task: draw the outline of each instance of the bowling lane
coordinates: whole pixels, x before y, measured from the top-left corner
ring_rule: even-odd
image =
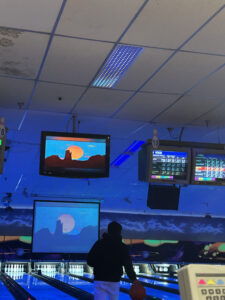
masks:
[[[148,276],[150,276],[155,278],[158,279],[158,278],[161,279],[173,281],[174,283],[178,283],[178,279],[171,277],[164,276],[160,275],[154,275],[152,274]],[[141,275],[147,276],[149,275],[148,274],[142,273],[138,273]]]
[[[145,287],[147,295],[154,296],[152,297],[156,297],[167,300],[172,300],[172,299],[176,300],[181,299],[179,295],[168,292],[163,291],[154,289],[152,288]],[[121,281],[121,287],[123,287],[129,289],[131,287],[131,283]],[[85,272],[83,276],[89,278],[93,278],[93,275],[86,273]],[[154,284],[158,285],[159,281],[158,281]],[[176,287],[177,288],[178,288],[177,284]],[[167,287],[169,286],[167,285],[166,285]],[[143,277],[142,279],[144,279]]]
[[[92,294],[94,293],[94,284],[83,280],[81,280],[71,276],[57,273],[53,276],[54,278],[64,282],[81,289],[88,292]],[[130,296],[127,294],[120,292],[119,299],[120,300],[130,300]]]
[[[4,284],[0,279],[0,299],[3,300],[13,300],[15,299],[11,294],[7,288],[6,288]]]
[[[145,287],[146,291],[146,294],[150,296],[159,298],[165,300],[181,300],[180,296],[179,295],[167,292],[158,290],[156,290],[152,288]],[[121,282],[121,287],[123,287],[129,289],[130,289],[131,285],[131,283],[125,282]]]
[[[89,293],[93,294],[94,290],[94,288],[93,283],[92,283],[82,280],[72,277],[68,276],[70,275],[57,273],[54,275],[50,277],[52,277],[56,279],[71,285],[81,289]]]
[[[159,286],[163,286],[175,289],[177,289],[178,291],[179,287],[177,283],[169,283],[165,281],[166,282],[160,281],[158,281],[156,277],[155,281],[154,279],[149,279],[140,277],[139,278],[137,274],[138,281],[139,279],[140,281],[152,284]],[[124,277],[127,278],[127,277],[128,276]]]
[[[36,278],[30,275],[23,273],[22,273],[20,277],[16,279],[15,276],[10,276],[27,291],[31,294],[38,300],[50,300],[54,299],[54,300],[58,299],[67,300],[77,299],[55,288]]]

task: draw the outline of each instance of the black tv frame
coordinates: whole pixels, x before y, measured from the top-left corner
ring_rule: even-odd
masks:
[[[205,148],[192,148],[192,161],[191,166],[192,164],[191,179],[191,184],[194,185],[202,185],[219,186],[225,186],[225,179],[220,181],[195,181],[195,175],[196,155],[195,155],[197,151],[200,152],[207,154],[223,154],[225,157],[225,150],[220,150]]]
[[[100,178],[109,177],[109,173],[110,151],[110,135],[93,134],[81,133],[56,132],[48,131],[42,131],[41,134],[41,141],[40,160],[40,164],[39,171],[40,175],[49,176],[59,177],[74,178]],[[45,162],[45,154],[46,138],[47,136],[60,137],[84,138],[99,139],[105,139],[106,143],[106,151],[105,168],[105,172],[98,174],[99,173],[85,172],[69,172],[68,170],[64,173],[59,172],[52,170],[54,171],[48,171],[44,168]]]
[[[68,258],[75,255],[76,256],[81,255],[79,256],[86,255],[87,255],[87,253],[71,252],[33,252],[33,240],[34,230],[35,218],[35,214],[36,202],[62,203],[73,203],[92,204],[98,204],[98,241],[100,237],[100,203],[98,202],[90,202],[84,201],[86,202],[78,201],[63,201],[43,200],[34,200],[33,207],[33,213],[32,232],[32,236],[31,251],[32,255],[39,255],[41,256],[46,255],[50,255],[59,254],[64,256],[68,256]]]
[[[148,162],[148,182],[152,183],[179,184],[184,184],[186,185],[190,183],[191,169],[191,148],[186,147],[172,146],[159,146],[159,149],[156,149],[151,146],[149,147]],[[169,180],[163,179],[155,179],[150,176],[152,176],[152,172],[153,162],[152,164],[153,158],[153,151],[155,150],[169,151],[186,152],[188,156],[187,157],[187,165],[188,163],[187,170],[187,177],[185,180],[175,179],[172,180],[168,179]]]

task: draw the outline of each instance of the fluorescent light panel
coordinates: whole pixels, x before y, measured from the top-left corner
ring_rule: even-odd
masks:
[[[141,53],[144,48],[140,47],[131,46],[123,45],[118,45],[107,60],[103,66],[103,67],[97,77],[94,81],[92,85],[95,87],[99,87],[110,88],[114,87],[116,83],[120,80],[125,73],[129,66],[133,63],[137,56]]]

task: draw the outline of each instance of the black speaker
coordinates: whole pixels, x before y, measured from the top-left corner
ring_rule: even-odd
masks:
[[[154,185],[150,184],[149,186],[148,193],[147,206],[153,209],[174,210],[178,210],[179,202],[180,191],[180,187],[164,185]]]

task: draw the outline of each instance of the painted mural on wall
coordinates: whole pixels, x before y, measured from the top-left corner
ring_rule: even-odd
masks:
[[[176,216],[148,215],[123,213],[101,212],[100,219],[101,233],[107,230],[107,226],[109,222],[114,221],[121,223],[123,227],[123,238],[141,239],[166,240],[193,241],[202,241],[223,242],[225,239],[225,219],[221,218],[213,218],[209,219],[198,217]],[[15,209],[11,212],[0,208],[0,235],[13,236],[31,236],[32,234],[33,211],[30,209]]]
[[[124,243],[128,245],[129,251],[132,257],[133,262],[140,262],[159,263],[163,262],[178,263],[216,263],[225,264],[225,242],[199,242],[183,241],[161,240],[148,240],[124,239]],[[32,254],[31,249],[31,236],[0,236],[0,259],[9,260],[20,259],[25,260],[32,259],[36,259],[35,255]],[[86,255],[80,256],[75,255],[52,254],[51,255],[45,254],[40,257],[46,260],[77,259],[81,259],[86,260]]]

